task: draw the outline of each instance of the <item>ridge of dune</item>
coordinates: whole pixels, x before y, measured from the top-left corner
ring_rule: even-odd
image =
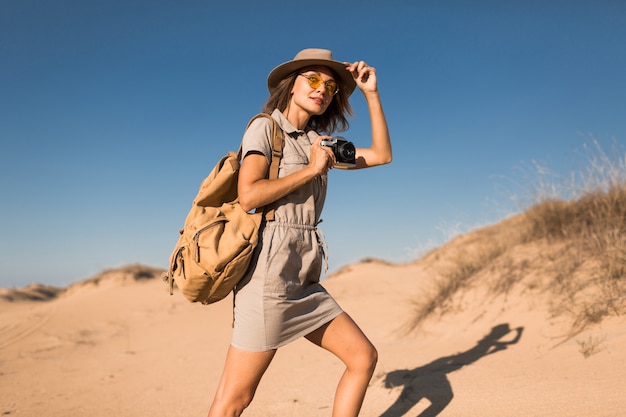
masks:
[[[48,301],[57,297],[66,290],[63,288],[40,284],[30,284],[21,288],[0,288],[0,300],[13,302],[26,301]]]
[[[143,280],[153,279],[159,277],[164,271],[164,269],[136,263],[114,268],[106,269],[91,277],[77,281],[65,287],[52,286],[39,283],[33,283],[20,288],[0,288],[0,301],[18,302],[29,301],[50,301],[58,297],[75,294],[88,288],[95,288],[104,286],[119,285],[123,285]]]
[[[161,274],[165,271],[164,269],[136,263],[127,265],[117,268],[110,268],[102,271],[94,276],[84,280],[79,281],[68,286],[66,292],[67,296],[90,288],[133,284],[133,283],[160,278]]]

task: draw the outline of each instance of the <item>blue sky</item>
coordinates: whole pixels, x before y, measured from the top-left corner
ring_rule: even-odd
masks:
[[[583,146],[593,137],[607,148],[626,142],[626,3],[622,1],[324,1],[298,3],[291,1],[245,2],[132,0],[2,0],[0,8],[0,287],[22,286],[32,281],[63,286],[108,268],[136,262],[165,267],[180,228],[200,182],[223,153],[237,148],[247,120],[259,111],[267,96],[266,76],[273,67],[292,58],[303,47],[331,48],[337,60],[364,60],[375,67],[395,149],[393,164],[359,172],[332,171],[322,227],[329,242],[330,271],[369,256],[400,262],[409,261],[460,232],[496,222],[521,209],[516,197],[527,193],[527,168],[535,161],[564,176],[577,166]],[[351,99],[356,114],[344,136],[359,145],[368,145],[369,124],[364,100],[358,90]]]

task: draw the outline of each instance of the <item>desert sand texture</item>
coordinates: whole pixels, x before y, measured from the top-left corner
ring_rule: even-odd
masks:
[[[626,318],[616,313],[597,322],[577,328],[573,316],[553,302],[556,296],[541,285],[548,271],[533,264],[544,256],[547,248],[520,245],[506,263],[493,262],[444,303],[434,304],[431,314],[416,322],[419,306],[441,286],[442,273],[453,258],[485,237],[493,242],[493,228],[459,237],[410,264],[396,265],[373,259],[349,266],[323,280],[326,288],[363,329],[379,350],[379,361],[360,415],[365,417],[438,416],[560,416],[624,417],[626,413]],[[180,417],[205,416],[216,388],[231,335],[232,298],[207,306],[189,303],[179,293],[170,296],[158,269],[132,265],[108,271],[64,289],[33,286],[23,289],[7,289],[0,291],[0,415],[61,417],[76,416]],[[280,349],[261,383],[251,406],[243,414],[250,417],[330,416],[335,386],[344,368],[332,355],[302,339]],[[524,266],[523,273],[504,289],[489,284],[515,270],[517,264]]]

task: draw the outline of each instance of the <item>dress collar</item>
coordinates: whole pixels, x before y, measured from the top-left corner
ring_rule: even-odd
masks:
[[[279,109],[275,109],[272,113],[272,117],[276,120],[281,128],[289,135],[294,136],[305,133],[310,129],[306,128],[302,130],[295,128]]]

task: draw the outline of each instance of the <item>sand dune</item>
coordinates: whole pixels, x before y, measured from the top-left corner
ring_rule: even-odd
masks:
[[[354,264],[324,281],[327,288],[357,321],[379,349],[380,360],[361,414],[366,417],[435,416],[626,416],[626,318],[614,315],[572,337],[566,337],[572,325],[567,317],[554,315],[544,300],[520,285],[506,292],[494,295],[478,284],[464,291],[453,308],[444,315],[433,315],[411,330],[417,300],[428,294],[436,280],[436,262],[432,256],[408,265],[393,265],[375,261]],[[232,316],[230,298],[208,307],[189,303],[179,294],[169,295],[165,285],[155,277],[158,269],[136,266],[109,271],[64,290],[3,290],[0,301],[0,414],[20,416],[205,416],[217,383],[231,332]],[[343,366],[333,357],[302,339],[280,350],[263,380],[252,405],[244,415],[253,417],[330,415],[334,387]]]

